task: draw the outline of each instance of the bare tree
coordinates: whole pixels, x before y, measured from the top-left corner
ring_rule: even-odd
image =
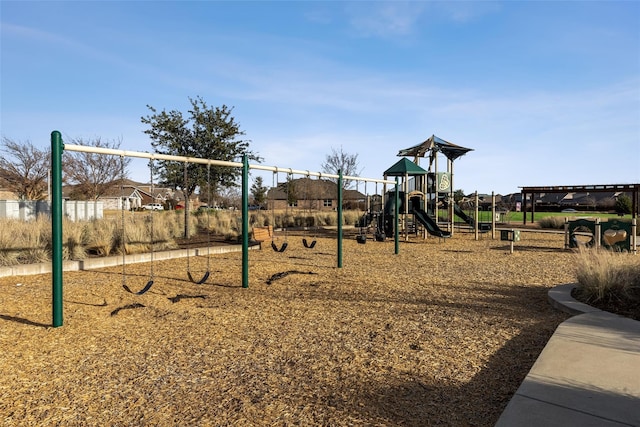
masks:
[[[0,185],[13,192],[22,200],[44,200],[47,196],[47,180],[50,167],[50,149],[40,149],[34,146],[30,141],[18,142],[3,136],[2,141],[1,150],[4,154],[0,159]]]
[[[239,188],[230,186],[231,187],[224,187],[219,189],[217,198],[221,205],[229,208],[240,209],[242,201],[242,196],[241,192]]]
[[[345,153],[341,146],[339,151],[332,147],[331,150],[331,154],[327,155],[324,162],[321,166],[323,172],[331,174],[337,174],[340,170],[344,176],[359,176],[360,171],[358,169],[358,154],[353,154]],[[343,179],[343,187],[348,188],[352,186],[354,181],[347,179]],[[338,181],[334,179],[333,181]]]
[[[103,154],[80,152],[65,152],[64,171],[64,183],[75,186],[70,196],[76,199],[81,200],[85,199],[96,200],[106,192],[108,188],[121,179],[127,177],[128,173],[127,168],[130,163],[131,158]],[[81,138],[72,139],[71,144],[113,149],[119,149],[122,140],[104,141],[99,137],[92,140],[85,140]],[[121,172],[124,165],[124,177]]]

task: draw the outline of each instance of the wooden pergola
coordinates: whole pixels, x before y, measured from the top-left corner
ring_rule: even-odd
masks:
[[[612,184],[608,185],[580,185],[558,186],[531,186],[521,187],[522,199],[524,213],[523,218],[523,223],[527,224],[526,206],[527,196],[530,195],[531,199],[531,215],[530,219],[532,223],[534,222],[535,206],[535,195],[543,193],[561,193],[584,192],[594,193],[613,192],[620,192],[631,193],[632,203],[632,218],[637,218],[640,208],[639,204],[640,198],[640,184]]]

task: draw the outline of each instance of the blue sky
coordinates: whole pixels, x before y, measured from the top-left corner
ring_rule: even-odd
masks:
[[[440,2],[341,2],[337,1],[259,2],[84,1],[66,2],[0,1],[1,42],[0,131],[4,137],[48,147],[51,130],[61,130],[64,139],[83,138],[121,139],[126,150],[150,151],[151,146],[139,117],[149,114],[147,107],[187,112],[190,97],[200,96],[210,105],[228,105],[265,165],[317,171],[333,147],[358,156],[362,176],[378,177],[398,160],[398,150],[418,144],[433,135],[474,150],[455,162],[454,188],[467,192],[518,193],[518,186],[640,183],[640,1]],[[146,181],[148,172],[134,165],[132,178]]]

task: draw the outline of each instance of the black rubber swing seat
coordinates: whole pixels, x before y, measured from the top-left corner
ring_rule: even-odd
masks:
[[[275,242],[271,241],[271,246],[274,251],[282,253],[283,252],[287,249],[289,243],[285,242],[283,244],[279,249],[278,247],[275,243]]]
[[[314,240],[313,241],[309,243],[306,238],[303,238],[302,241],[305,248],[313,249],[315,246],[317,242],[318,241]]]
[[[197,281],[194,279],[191,273],[192,272],[187,272],[188,274],[189,279],[192,283],[199,284],[203,284],[206,282],[210,275],[210,273],[208,270],[201,279]]]
[[[155,281],[151,280],[139,291],[135,292],[130,289],[126,284],[123,284],[123,288],[128,292],[137,295],[141,295],[147,292],[152,286],[154,282]]]

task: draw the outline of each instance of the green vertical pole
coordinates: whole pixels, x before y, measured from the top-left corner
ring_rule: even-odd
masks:
[[[52,327],[59,327],[63,325],[63,277],[62,244],[62,154],[64,147],[60,131],[53,131],[51,134],[51,175],[52,183],[51,188],[52,192],[51,197],[52,205],[51,209],[52,227]]]
[[[342,269],[343,265],[343,253],[342,249],[343,243],[343,214],[342,210],[343,188],[343,179],[342,170],[338,170],[338,176],[339,174],[337,191],[338,195],[337,216],[337,235],[338,239],[337,254],[337,267]]]
[[[249,170],[248,157],[245,153],[243,157],[242,184],[242,261],[242,288],[249,288],[249,245],[248,247],[249,239],[249,234],[248,197],[249,190],[248,181],[248,172]]]
[[[395,181],[395,201],[394,224],[394,232],[395,254],[399,254],[399,211],[400,213],[399,206],[399,201],[400,203],[399,194],[399,183],[397,175]]]

